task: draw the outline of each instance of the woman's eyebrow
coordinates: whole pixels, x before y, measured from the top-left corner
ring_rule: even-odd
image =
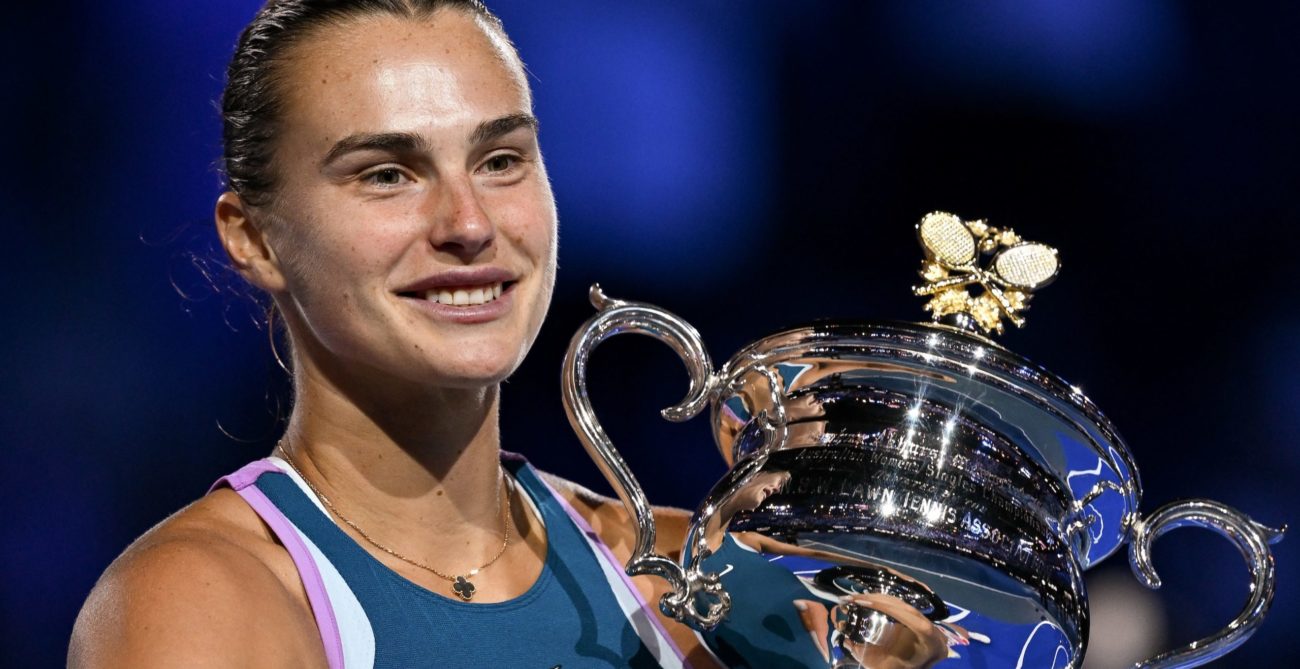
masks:
[[[536,133],[539,125],[538,121],[533,115],[525,113],[515,113],[480,123],[470,136],[470,145],[476,145],[492,141],[521,127],[529,127]]]
[[[392,153],[405,153],[424,152],[428,150],[428,143],[417,133],[403,132],[361,133],[350,135],[336,142],[325,155],[321,162],[322,167],[327,165],[347,154],[358,151],[371,150],[384,151]],[[516,113],[485,121],[479,124],[470,135],[470,144],[480,144],[489,142],[522,127],[529,127],[536,133],[538,126],[538,121],[532,114]]]
[[[401,132],[386,132],[382,133],[355,133],[336,142],[322,160],[320,165],[325,166],[346,154],[358,151],[371,150],[384,151],[392,153],[406,153],[419,152],[427,150],[427,144],[422,137],[415,133]]]

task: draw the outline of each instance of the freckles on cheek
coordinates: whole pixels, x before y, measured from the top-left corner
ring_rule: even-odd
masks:
[[[496,223],[500,232],[515,241],[525,243],[534,248],[554,238],[557,226],[554,209],[540,206],[535,204],[527,205],[516,204],[497,208]]]
[[[325,307],[334,313],[336,317],[345,320],[354,317],[357,312],[357,305],[352,292],[345,288],[336,293],[330,292],[325,295],[334,295],[334,302]]]

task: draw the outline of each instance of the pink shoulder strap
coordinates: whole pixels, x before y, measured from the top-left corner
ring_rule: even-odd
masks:
[[[269,527],[289,553],[301,578],[322,639],[329,669],[340,669],[344,668],[342,641],[334,611],[318,567],[310,551],[290,522],[262,491],[252,484],[264,473],[284,473],[268,458],[250,463],[215,482],[209,492],[227,485],[250,505],[253,510]]]

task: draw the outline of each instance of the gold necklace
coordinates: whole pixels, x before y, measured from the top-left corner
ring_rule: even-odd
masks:
[[[504,540],[501,547],[493,557],[482,565],[462,575],[449,575],[417,560],[408,557],[378,542],[354,522],[339,512],[333,504],[302,472],[282,444],[276,444],[285,461],[299,476],[328,509],[341,521],[355,531],[374,547],[402,561],[431,573],[452,583],[452,591],[464,601],[471,601],[477,589],[469,580],[501,558],[510,543],[510,529],[511,491],[506,489],[502,520]],[[502,469],[502,479],[507,479]]]

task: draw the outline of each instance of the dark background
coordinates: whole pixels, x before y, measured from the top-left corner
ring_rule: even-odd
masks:
[[[557,473],[608,491],[569,429],[559,400],[558,373],[566,341],[590,314],[585,287],[598,279],[612,296],[660,303],[696,325],[719,363],[751,339],[818,317],[922,319],[921,301],[908,295],[920,258],[912,225],[934,208],[989,220],[1061,248],[1064,273],[1034,301],[1027,330],[1008,333],[1002,343],[1082,386],[1121,428],[1142,468],[1145,510],[1188,495],[1220,499],[1271,525],[1300,519],[1300,333],[1298,200],[1300,13],[1295,3],[1138,2],[1134,0],[857,3],[684,0],[657,3],[503,0],[493,3],[528,63],[561,217],[560,279],[548,322],[529,360],[505,388],[504,446]],[[218,190],[219,118],[214,107],[235,37],[259,4],[253,0],[138,0],[15,7],[6,23],[4,127],[3,397],[0,541],[7,574],[0,599],[0,656],[8,666],[60,665],[76,612],[98,575],[135,536],[202,493],[215,478],[267,453],[277,434],[286,383],[247,304],[234,291],[210,289],[190,259],[212,254],[211,207]],[[656,502],[693,508],[723,470],[703,420],[672,426],[655,414],[685,393],[685,376],[672,353],[648,339],[624,337],[595,355],[592,388],[602,418]],[[1152,598],[1120,585],[1125,557],[1114,556],[1089,577],[1154,607],[1147,636],[1163,648],[1209,633],[1233,616],[1247,594],[1244,570],[1230,544],[1208,533],[1183,531],[1161,540],[1155,554],[1167,587]],[[1298,654],[1300,556],[1294,538],[1278,546],[1279,593],[1271,618],[1252,641],[1217,667],[1283,666]],[[1102,634],[1093,640],[1093,659],[1111,639]]]

